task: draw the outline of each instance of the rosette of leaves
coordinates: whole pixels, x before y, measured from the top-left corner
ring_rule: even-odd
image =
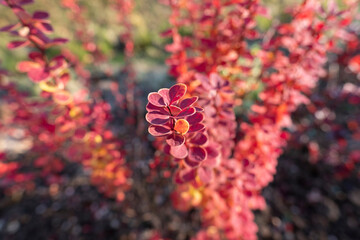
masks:
[[[192,97],[184,98],[187,88],[185,84],[176,84],[169,89],[165,88],[161,89],[157,92],[153,92],[148,95],[148,100],[149,102],[146,107],[148,112],[146,115],[146,120],[151,124],[148,130],[150,134],[156,137],[166,137],[166,144],[165,151],[177,159],[184,159],[189,166],[197,166],[202,161],[206,159],[207,153],[206,149],[202,146],[208,141],[207,137],[204,133],[205,127],[202,122],[204,118],[203,109],[193,105],[198,101],[198,97]]]

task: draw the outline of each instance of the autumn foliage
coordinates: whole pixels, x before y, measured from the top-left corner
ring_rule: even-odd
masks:
[[[132,186],[132,161],[136,154],[125,147],[129,139],[138,137],[153,142],[141,146],[152,150],[150,165],[151,176],[162,167],[167,169],[164,177],[172,177],[175,184],[174,190],[170,195],[174,208],[181,211],[198,210],[201,218],[201,228],[191,239],[256,239],[257,227],[255,223],[253,210],[264,209],[266,204],[261,192],[273,179],[279,157],[289,142],[291,146],[305,144],[309,152],[309,161],[315,164],[328,153],[321,150],[327,144],[301,140],[319,122],[314,119],[304,124],[292,121],[292,114],[302,106],[325,122],[326,102],[336,101],[332,90],[320,100],[312,98],[313,89],[329,75],[328,67],[335,59],[355,79],[360,77],[359,32],[352,24],[359,20],[358,1],[346,0],[340,5],[333,1],[308,0],[288,11],[289,21],[282,23],[273,22],[266,30],[259,28],[260,21],[271,21],[271,12],[259,0],[207,0],[195,1],[179,0],[160,1],[171,11],[169,17],[170,27],[161,34],[170,42],[164,49],[169,53],[166,63],[170,73],[177,81],[170,87],[147,93],[146,104],[141,104],[142,93],[138,89],[135,70],[132,64],[134,53],[133,29],[129,19],[134,3],[129,0],[111,0],[108,4],[117,11],[119,25],[124,26],[118,37],[124,45],[124,93],[120,93],[118,82],[111,82],[111,90],[116,103],[109,104],[92,79],[92,73],[77,55],[66,48],[68,39],[53,37],[53,29],[48,13],[43,10],[30,12],[25,8],[33,0],[1,0],[2,11],[12,11],[16,21],[0,29],[1,33],[15,37],[6,47],[12,51],[26,47],[29,56],[16,64],[16,71],[23,74],[39,91],[36,98],[21,90],[10,79],[14,77],[8,71],[0,70],[1,112],[0,131],[5,135],[32,140],[24,161],[13,159],[6,150],[0,154],[0,186],[10,195],[17,191],[31,191],[36,188],[36,179],[43,179],[50,187],[63,183],[63,170],[68,163],[80,164],[89,174],[90,181],[105,197],[114,198],[121,203]],[[74,24],[76,41],[80,42],[95,66],[109,61],[96,42],[96,35],[87,27],[86,10],[75,0],[62,0],[61,4]],[[337,169],[337,178],[344,178],[354,170],[360,159],[359,151],[347,145],[352,141],[360,141],[358,116],[345,123],[348,137],[336,137],[331,149],[338,154],[346,156],[344,160],[330,163]],[[359,104],[359,88],[352,83],[346,83],[338,96],[354,105]],[[326,120],[336,134],[344,131],[341,124]],[[127,132],[115,131],[117,117]],[[114,78],[115,72],[106,69],[104,75],[110,79]],[[160,239],[162,228],[158,230],[151,239]],[[70,86],[72,81],[82,86],[75,90]],[[114,108],[122,109],[116,116]],[[31,166],[35,171],[27,171]]]

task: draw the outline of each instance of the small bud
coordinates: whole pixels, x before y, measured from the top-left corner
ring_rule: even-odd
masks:
[[[25,26],[21,28],[18,32],[21,37],[25,37],[28,36],[28,35],[30,31],[29,27]]]

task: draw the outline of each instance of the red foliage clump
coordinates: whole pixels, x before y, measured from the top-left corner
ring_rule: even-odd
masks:
[[[65,159],[81,163],[85,167],[90,169],[92,182],[103,193],[110,197],[114,197],[121,201],[125,198],[123,191],[130,187],[129,181],[130,171],[125,165],[124,153],[121,149],[122,145],[107,128],[111,117],[109,104],[98,98],[98,92],[88,92],[85,88],[74,94],[67,90],[67,84],[70,79],[68,58],[80,77],[84,79],[86,85],[88,75],[77,59],[67,51],[51,59],[48,58],[46,50],[53,46],[65,43],[66,39],[56,38],[50,38],[46,35],[52,32],[48,13],[38,11],[31,15],[21,6],[32,1],[16,1],[6,0],[1,3],[10,8],[16,16],[19,22],[2,28],[1,30],[8,32],[23,39],[22,41],[12,41],[7,48],[30,46],[35,49],[30,52],[28,61],[22,61],[17,66],[18,70],[27,74],[30,80],[38,84],[42,91],[41,95],[45,101],[40,100],[32,101],[27,98],[12,85],[1,83],[1,89],[10,92],[6,98],[8,106],[12,111],[9,122],[12,126],[6,125],[0,126],[8,131],[20,127],[25,131],[24,136],[33,138],[31,148],[33,165],[41,170],[41,175],[47,179],[49,184],[60,182]],[[94,99],[88,100],[89,95]]]

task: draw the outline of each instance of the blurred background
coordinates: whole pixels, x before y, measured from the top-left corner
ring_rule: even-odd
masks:
[[[291,139],[279,161],[274,181],[262,191],[268,205],[265,210],[256,212],[256,222],[259,226],[258,239],[288,239],[355,240],[360,239],[360,174],[359,170],[360,152],[360,135],[359,131],[360,115],[360,84],[354,73],[336,60],[326,66],[329,73],[326,78],[321,80],[311,95],[312,105],[300,107],[292,116],[295,126],[291,131]],[[113,198],[104,196],[90,183],[88,171],[78,163],[66,162],[61,170],[61,181],[46,181],[40,178],[35,179],[30,191],[18,190],[9,192],[4,181],[0,181],[0,239],[133,239],[150,239],[160,232],[164,239],[189,239],[200,229],[201,223],[197,209],[182,213],[173,209],[169,196],[174,187],[169,172],[170,166],[160,166],[153,162],[154,147],[149,143],[152,138],[140,134],[135,137],[128,133],[136,129],[124,129],[123,120],[115,117],[125,113],[118,109],[113,111],[112,128],[124,138],[123,149],[139,149],[137,156],[126,156],[133,171],[131,189],[127,191],[125,200],[119,203]],[[36,0],[34,4],[25,7],[30,11],[43,9],[49,12],[52,25],[56,36],[69,39],[66,47],[75,54],[91,73],[92,88],[100,90],[110,106],[116,106],[110,82],[114,80],[122,87],[129,73],[123,70],[128,63],[125,54],[125,44],[118,36],[126,30],[118,21],[118,12],[105,0],[77,1],[82,10],[81,15],[85,18],[86,33],[91,39],[86,50],[76,35],[83,29],[79,21],[74,25],[74,17],[68,7],[71,1],[56,1]],[[131,58],[131,67],[136,74],[134,78],[138,87],[140,106],[145,106],[147,94],[160,88],[171,86],[175,81],[169,74],[165,61],[169,55],[164,49],[170,39],[161,37],[161,33],[170,27],[168,20],[171,9],[155,0],[137,0],[127,20],[131,23],[134,45],[134,54]],[[16,74],[16,63],[27,58],[27,49],[10,50],[5,46],[13,38],[5,33],[0,33],[0,57],[3,68],[13,72],[11,79],[22,90],[27,91],[33,99],[39,96],[40,90],[22,74]],[[27,161],[32,143],[32,139],[0,132],[0,152],[8,153],[8,161]],[[272,25],[289,21],[287,10],[301,1],[292,0],[264,0],[263,4],[271,11],[271,19],[259,18],[257,24],[262,32],[267,32]],[[0,5],[0,27],[15,21],[13,13]],[[92,48],[91,43],[95,43],[104,60],[87,51]],[[0,106],[0,116],[3,122],[10,109]],[[75,91],[80,88],[77,80],[70,80],[69,87]],[[250,106],[258,97],[249,95],[244,102]],[[339,59],[346,58],[349,53],[345,52]],[[36,171],[29,166],[27,172]],[[126,89],[120,88],[119,92],[124,93]],[[1,92],[1,96],[5,96],[7,92]]]

